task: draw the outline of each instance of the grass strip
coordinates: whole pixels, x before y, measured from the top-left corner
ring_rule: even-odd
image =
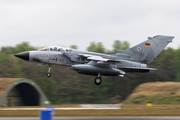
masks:
[[[122,109],[114,110],[56,110],[55,113],[55,117],[119,117],[124,116],[122,117],[139,116],[180,116],[180,105],[153,105],[152,107],[148,107],[144,105],[126,105],[121,108]],[[36,110],[20,110],[14,111],[16,110],[11,110],[5,111],[1,110],[0,113],[0,117],[39,117],[39,115],[40,111]]]

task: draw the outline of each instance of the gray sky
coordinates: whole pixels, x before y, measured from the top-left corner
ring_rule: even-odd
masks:
[[[112,45],[115,40],[126,40],[130,42],[131,46],[133,46],[147,39],[148,36],[165,35],[176,36],[172,44],[168,45],[169,47],[178,48],[180,45],[180,0],[37,0],[28,0],[5,0],[0,0],[0,40],[1,42],[0,46],[14,46],[24,41],[28,41],[32,45],[38,47],[52,45],[59,45],[68,47],[73,44],[77,45],[80,50],[85,50],[89,46],[92,41],[98,42],[102,42],[104,46],[108,49],[112,49]]]

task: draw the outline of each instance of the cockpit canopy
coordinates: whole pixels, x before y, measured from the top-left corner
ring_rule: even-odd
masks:
[[[72,52],[74,50],[70,48],[61,47],[57,46],[50,46],[46,47],[38,50],[41,51],[65,51]]]

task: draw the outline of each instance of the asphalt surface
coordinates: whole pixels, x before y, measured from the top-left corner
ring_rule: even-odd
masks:
[[[107,110],[112,109],[120,109],[121,108],[121,104],[80,104],[81,107],[79,108],[57,108],[57,107],[53,109],[58,110],[102,110],[109,109]],[[0,108],[0,110],[46,110],[46,108]]]
[[[53,118],[52,120],[180,120],[180,117],[55,117],[57,118]],[[0,118],[0,120],[40,120],[40,118]]]
[[[55,108],[55,110],[114,110],[119,109],[121,108]],[[0,108],[0,110],[46,110],[46,108]]]

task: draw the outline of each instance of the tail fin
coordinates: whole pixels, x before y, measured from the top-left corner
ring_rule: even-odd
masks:
[[[131,60],[137,61],[147,64],[151,63],[159,54],[171,41],[172,43],[173,36],[168,36],[158,35],[156,36],[147,38],[149,39],[129,49],[124,51],[118,50],[116,50],[116,53],[120,53],[127,54],[131,56],[130,59]]]

